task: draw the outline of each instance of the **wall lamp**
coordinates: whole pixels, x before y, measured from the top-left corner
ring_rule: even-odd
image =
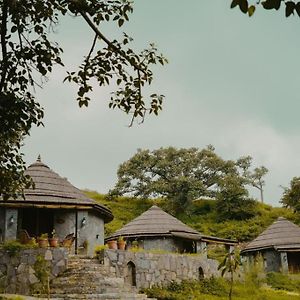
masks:
[[[81,221],[81,227],[84,227],[86,225],[87,221],[85,217],[83,217],[83,219]]]
[[[13,214],[9,219],[9,224],[11,227],[14,223],[14,219]]]

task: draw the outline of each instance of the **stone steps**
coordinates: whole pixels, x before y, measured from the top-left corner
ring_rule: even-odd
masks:
[[[68,267],[66,271],[52,281],[50,288],[52,300],[89,299],[94,300],[92,299],[123,300],[143,300],[150,299],[144,294],[138,294],[138,293],[135,287],[127,286],[124,281],[125,278],[115,277],[111,273],[110,267],[100,264],[98,260],[84,257],[80,257],[72,256],[68,262]]]

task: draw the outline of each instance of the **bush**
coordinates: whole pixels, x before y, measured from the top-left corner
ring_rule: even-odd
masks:
[[[291,280],[291,277],[288,275],[280,273],[273,272],[269,272],[271,273],[268,273],[266,278],[267,280],[267,284],[276,289],[283,290],[298,292],[300,291],[300,278]]]

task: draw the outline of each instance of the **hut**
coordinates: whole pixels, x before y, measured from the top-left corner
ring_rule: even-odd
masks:
[[[162,250],[170,252],[189,253],[206,253],[207,245],[211,243],[224,245],[229,249],[237,243],[236,241],[203,235],[197,231],[186,225],[160,208],[154,205],[149,209],[110,236],[106,238],[106,241],[116,240],[121,237],[126,240],[128,248],[132,247],[133,243],[137,243],[139,248],[143,248],[145,250]]]
[[[281,271],[287,273],[287,272],[294,273],[300,272],[300,227],[282,217],[280,217],[256,238],[248,244],[246,246],[241,252],[242,256],[246,258],[250,263],[256,259],[260,254],[263,258],[265,271],[270,272],[272,271],[277,272]]]
[[[16,199],[10,199],[5,201],[0,198],[0,237],[2,241],[17,239],[19,231],[26,231],[30,237],[38,237],[42,234],[47,234],[50,236],[54,229],[56,234],[62,241],[68,235],[73,234],[75,238],[73,245],[72,252],[78,253],[80,251],[92,256],[95,245],[104,244],[104,223],[112,220],[113,216],[110,210],[85,196],[82,192],[71,184],[67,179],[62,177],[53,171],[45,164],[41,160],[40,155],[36,162],[30,165],[27,169],[25,173],[31,177],[34,183],[34,188],[24,190],[24,197],[20,197]]]

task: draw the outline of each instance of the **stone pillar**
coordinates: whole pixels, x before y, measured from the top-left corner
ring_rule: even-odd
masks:
[[[12,240],[16,240],[17,236],[17,228],[18,214],[18,210],[16,209],[7,208],[5,211],[5,215],[4,220],[5,220],[4,227],[4,232],[3,236],[5,241]]]
[[[281,264],[281,269],[283,273],[288,273],[289,271],[288,261],[287,252],[280,252]]]
[[[196,250],[197,253],[202,254],[206,259],[207,257],[207,243],[202,241],[197,241]]]

